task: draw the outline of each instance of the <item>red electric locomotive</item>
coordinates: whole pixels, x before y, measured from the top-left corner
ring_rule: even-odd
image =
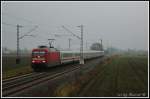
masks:
[[[32,56],[31,65],[32,67],[35,71],[44,67],[48,67],[56,65],[59,65],[61,61],[60,60],[60,52],[56,49],[52,47],[48,48],[50,47],[43,46],[39,46],[39,48],[36,48],[32,50]]]

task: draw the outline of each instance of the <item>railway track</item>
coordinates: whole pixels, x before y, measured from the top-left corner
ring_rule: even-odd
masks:
[[[43,76],[47,76],[45,74],[47,73],[32,73],[34,74],[23,76],[24,77],[19,77],[15,79],[12,79],[11,81],[11,79],[2,83],[3,89],[2,87],[2,91],[12,88],[16,86],[22,85],[29,82],[34,81],[34,80],[42,78]]]
[[[18,78],[24,77],[34,74],[32,73],[28,73],[30,74],[26,74],[19,76],[13,77],[2,80],[3,83],[13,80],[17,79]]]
[[[80,65],[78,64],[73,64],[75,65],[67,66],[66,67],[67,69],[56,70],[55,72],[47,72],[37,73],[33,73],[17,77],[12,78],[2,81],[2,96],[4,96],[4,97],[12,95],[19,92],[20,91],[30,87],[35,86],[43,82],[56,78],[62,76],[67,73],[70,73],[79,69],[80,69]]]

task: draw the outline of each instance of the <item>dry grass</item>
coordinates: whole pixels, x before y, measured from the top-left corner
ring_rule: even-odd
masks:
[[[2,78],[4,79],[12,77],[21,75],[29,73],[33,71],[31,67],[30,66],[30,57],[28,56],[21,57],[21,61],[20,64],[16,64],[16,56],[3,56],[2,59]]]
[[[2,78],[5,79],[13,77],[18,76],[29,73],[33,72],[32,68],[29,66],[24,66],[26,67],[22,67],[13,69],[10,70],[10,69],[4,72],[3,71]]]

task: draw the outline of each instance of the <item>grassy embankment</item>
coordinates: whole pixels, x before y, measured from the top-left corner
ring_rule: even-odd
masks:
[[[20,64],[16,64],[16,57],[14,56],[3,56],[2,59],[2,78],[4,79],[12,77],[21,75],[29,73],[33,71],[31,67],[30,66],[30,57],[24,56],[26,57],[21,57],[21,61]]]

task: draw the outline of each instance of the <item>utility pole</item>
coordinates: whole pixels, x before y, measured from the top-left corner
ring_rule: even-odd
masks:
[[[80,38],[80,64],[84,64],[83,50],[83,25],[79,25],[81,26],[76,26],[81,28],[81,37],[78,36],[72,32],[64,26],[62,26],[63,28],[74,36],[78,38],[79,40]]]
[[[63,28],[67,31],[69,32],[67,33],[71,33],[71,34],[79,39],[81,39],[81,38],[68,29],[64,26],[61,27]],[[78,27],[79,27],[79,26],[78,25]]]
[[[88,45],[86,41],[86,51],[88,49]]]
[[[100,39],[101,41],[101,52],[103,50],[102,39]]]
[[[24,35],[20,37],[19,34],[19,28],[22,27],[24,27],[18,24],[17,25],[17,53],[16,64],[19,64],[20,62],[20,51],[19,44],[20,42],[18,41],[26,36],[35,36],[33,35],[27,35],[34,30],[34,29],[38,27],[36,25],[35,28],[30,31]]]
[[[80,64],[84,64],[83,49],[83,25],[79,25],[81,26],[77,26],[81,28],[81,37],[80,50]]]
[[[70,49],[70,43],[71,39],[69,37],[68,41],[69,39],[69,51]]]
[[[2,23],[2,24],[11,26],[16,27],[17,27],[17,46],[16,59],[16,64],[19,64],[20,62],[20,50],[19,46],[20,44],[19,40],[25,37],[26,36],[35,36],[33,35],[28,35],[29,33],[35,30],[38,26],[35,26],[35,28],[31,30],[24,35],[20,37],[19,33],[19,29],[22,27],[24,27],[18,24],[16,25],[6,23]]]
[[[64,37],[69,36],[71,35],[62,35],[56,34],[53,36],[57,37],[66,36]],[[69,38],[68,39],[69,43],[68,48],[69,46],[69,51],[71,47],[71,40],[73,39]]]
[[[19,42],[19,28],[23,26],[17,24],[17,53],[16,64],[19,64],[20,62],[20,55]]]

